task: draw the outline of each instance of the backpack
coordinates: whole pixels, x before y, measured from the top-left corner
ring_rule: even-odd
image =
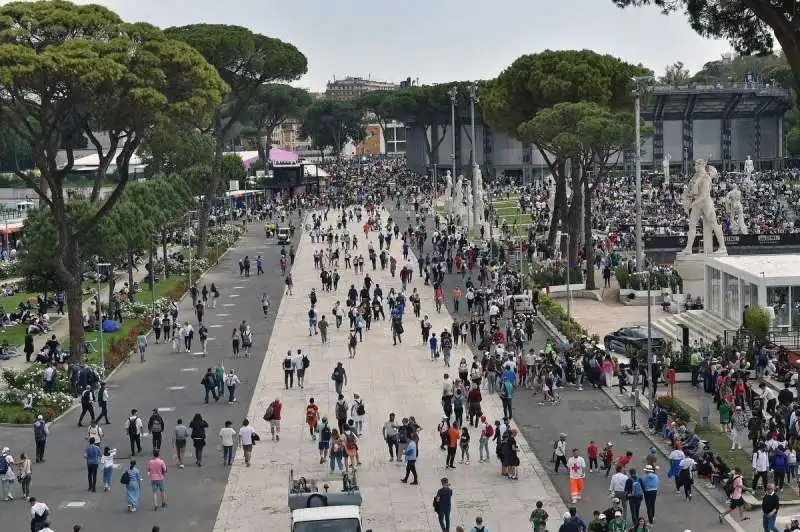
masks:
[[[130,476],[128,472],[129,471],[124,471],[120,479],[121,484],[125,485],[129,484],[130,480]]]
[[[774,457],[773,465],[773,469],[783,471],[785,471],[787,465],[787,458],[785,454],[779,451]]]
[[[356,347],[357,343],[357,340],[355,335],[350,335],[349,342],[349,347]]]
[[[1,456],[3,457],[0,457],[0,475],[4,475],[8,472],[9,466],[5,456]]]
[[[365,408],[363,404],[363,402],[359,402],[356,407],[356,411],[357,415],[361,416],[365,415]]]
[[[494,429],[492,425],[487,425],[485,429],[485,434],[487,438],[491,438],[494,434]]]
[[[133,438],[137,436],[138,434],[137,422],[139,418],[137,417],[132,417],[128,419],[127,434],[128,432],[129,437]]]
[[[337,402],[336,407],[336,417],[339,419],[346,419],[347,417],[347,406],[343,403]]]
[[[151,431],[153,433],[160,433],[163,429],[161,421],[157,420],[154,420],[152,424]]]
[[[304,354],[302,358],[302,363],[303,369],[305,369],[309,368],[310,364],[310,361],[308,357]]]
[[[453,400],[453,405],[455,409],[463,409],[463,397],[460,395],[456,395]]]
[[[34,424],[34,432],[35,440],[41,441],[46,439],[46,432],[44,423],[38,422]]]
[[[631,497],[638,498],[643,497],[643,493],[642,480],[638,478],[632,481]]]
[[[321,431],[321,435],[320,437],[322,441],[329,441],[331,438],[331,431],[330,427],[326,424],[322,429]]]
[[[270,404],[266,410],[265,415],[264,413],[263,419],[266,421],[271,421],[274,417],[274,408],[272,404]]]

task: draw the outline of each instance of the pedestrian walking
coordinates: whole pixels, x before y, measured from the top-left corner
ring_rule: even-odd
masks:
[[[280,428],[282,404],[277,397],[267,408],[263,419],[269,423],[272,440],[279,441],[280,439]]]
[[[567,461],[567,468],[569,472],[571,500],[573,504],[582,498],[582,496],[584,489],[584,484],[586,464],[584,459],[580,456],[577,448],[572,450],[572,456]]]
[[[154,409],[149,419],[147,427],[152,437],[152,447],[153,451],[161,449],[162,445],[162,436],[165,425],[165,423],[158,410],[159,409]]]
[[[96,418],[98,422],[104,418],[107,425],[111,423],[108,417],[108,404],[109,396],[105,381],[100,381],[100,387],[97,393],[97,397],[100,408],[100,415]]]
[[[145,362],[145,356],[147,345],[147,337],[142,331],[137,337],[137,344],[140,357],[140,362],[143,363]]]
[[[127,508],[129,512],[137,512],[140,498],[141,482],[141,475],[139,471],[136,467],[136,460],[130,460],[128,469],[123,474],[120,480],[122,484],[126,486],[126,496]]]
[[[184,469],[183,457],[185,452],[187,441],[190,436],[190,430],[183,424],[183,420],[179,418],[174,428],[174,432],[176,455],[179,469]]]
[[[152,458],[148,462],[146,469],[150,480],[153,493],[154,511],[156,511],[160,508],[167,509],[167,501],[166,480],[167,468],[166,464],[160,455],[160,450],[154,449]]]
[[[347,384],[347,375],[344,367],[342,362],[340,361],[334,369],[332,374],[331,379],[334,382],[336,393],[340,395],[342,394],[344,386],[348,385]]]
[[[225,377],[225,385],[227,389],[228,393],[228,404],[230,405],[234,404],[237,400],[235,393],[237,387],[241,382],[239,378],[235,373],[235,369],[230,369],[228,374]]]
[[[446,477],[441,479],[441,486],[435,495],[433,504],[442,532],[449,532],[450,528],[450,517],[452,505],[452,498],[453,492],[449,485],[448,479]]]
[[[35,462],[38,463],[44,462],[44,456],[47,439],[49,435],[49,429],[42,415],[38,415],[36,420],[33,425],[33,430],[35,442]]]
[[[205,404],[209,404],[209,394],[211,394],[216,402],[220,399],[217,393],[217,386],[215,373],[213,369],[209,367],[206,373],[203,377],[201,381],[201,385],[203,386],[205,394],[204,400]]]
[[[417,485],[418,481],[416,468],[417,452],[417,437],[415,433],[410,439],[405,450],[404,459],[405,457],[406,466],[405,477],[400,481],[407,484],[409,475],[413,475],[412,485]]]
[[[762,512],[762,523],[764,532],[780,532],[778,528],[775,526],[778,512],[780,507],[780,500],[778,495],[776,492],[774,483],[769,483],[767,486],[766,492],[762,500],[761,506]]]
[[[100,448],[97,444],[94,438],[90,438],[86,449],[84,455],[86,461],[88,481],[88,490],[92,492],[96,492],[96,483],[98,470],[102,455],[102,452]]]
[[[287,350],[287,354],[283,360],[282,365],[284,372],[284,377],[285,389],[293,388],[294,382],[294,363],[291,350]]]
[[[112,476],[115,465],[114,461],[117,451],[116,449],[112,449],[108,446],[105,446],[103,450],[102,462],[103,470],[103,484],[105,492],[111,491],[112,480]]]
[[[49,526],[50,509],[45,503],[38,501],[35,497],[31,497],[28,499],[30,506],[30,511],[31,517],[30,528],[31,532],[38,532]]]
[[[142,453],[141,436],[143,432],[143,423],[138,416],[138,409],[132,409],[131,414],[126,421],[125,426],[125,430],[129,438],[131,452],[131,456],[136,456],[137,452]]]
[[[78,427],[81,427],[84,416],[88,413],[93,423],[95,421],[95,417],[93,405],[94,398],[94,394],[90,386],[86,384],[81,393],[81,412],[78,421]]]
[[[648,523],[652,524],[654,519],[656,502],[660,481],[659,477],[656,475],[652,466],[648,465],[644,468],[645,475],[642,480],[644,488],[644,501],[646,506]]]
[[[20,460],[17,464],[18,468],[17,473],[17,480],[19,481],[23,497],[26,498],[30,497],[30,487],[32,476],[32,466],[31,461],[25,453],[20,453]]]
[[[256,433],[254,428],[250,425],[249,421],[246,417],[242,423],[242,427],[240,428],[238,433],[239,437],[239,441],[242,446],[245,463],[246,467],[250,467],[251,463],[252,450],[257,441],[261,441],[259,435]]]
[[[206,429],[208,428],[208,424],[202,417],[200,413],[196,413],[190,423],[189,427],[194,448],[197,467],[202,467],[202,460],[203,452],[206,442]]]

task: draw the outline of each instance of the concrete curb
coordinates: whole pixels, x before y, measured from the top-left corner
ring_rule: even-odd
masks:
[[[50,428],[79,407],[81,405],[73,400],[73,405],[46,425]],[[221,259],[236,246],[234,245],[229,247],[218,257],[217,264],[211,266],[198,277],[198,282],[204,277],[213,269],[219,265]],[[117,372],[129,363],[129,361],[125,361],[113,369],[103,380],[107,382],[113,378]],[[30,428],[30,424],[0,423],[0,428]],[[188,288],[177,302],[181,303],[188,295]],[[153,334],[152,329],[147,336],[151,336]],[[132,355],[135,351],[131,351]]]

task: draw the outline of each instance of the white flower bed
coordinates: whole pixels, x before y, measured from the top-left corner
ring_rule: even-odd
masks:
[[[121,312],[123,319],[140,319],[151,315],[153,310],[153,305],[137,301],[132,302],[128,301],[123,301],[121,304]],[[166,297],[162,297],[155,301],[155,310],[157,315],[163,314],[169,307],[170,303],[170,299]]]
[[[207,242],[207,246],[213,248],[227,248],[233,246],[238,239],[242,236],[242,229],[238,226],[227,224],[222,224],[209,228]]]
[[[33,400],[32,404],[33,408],[40,409],[51,408],[59,414],[70,408],[73,402],[73,397],[67,393],[59,392],[54,392],[50,394],[44,392],[41,386],[35,387],[31,386],[26,389],[13,389],[8,391],[3,394],[0,403],[13,404],[24,404],[26,400],[27,395],[32,395]]]
[[[18,260],[6,260],[4,261],[0,261],[0,279],[6,279],[16,277],[18,274]]]

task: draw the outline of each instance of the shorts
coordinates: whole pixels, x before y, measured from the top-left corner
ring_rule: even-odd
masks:
[[[280,428],[280,420],[270,420],[270,427],[278,429]]]
[[[729,505],[730,509],[734,509],[745,506],[744,505],[744,500],[743,498],[735,499],[732,498]]]
[[[166,491],[165,484],[164,480],[151,480],[151,484],[152,490],[155,493],[165,493]]]
[[[330,443],[329,441],[319,441],[318,445],[318,449],[321,450],[325,450],[329,449]]]
[[[175,441],[175,445],[177,449],[182,449],[186,447],[186,440],[184,439],[180,439]]]
[[[304,368],[298,368],[296,371],[297,377],[300,378],[304,378],[305,370]]]

